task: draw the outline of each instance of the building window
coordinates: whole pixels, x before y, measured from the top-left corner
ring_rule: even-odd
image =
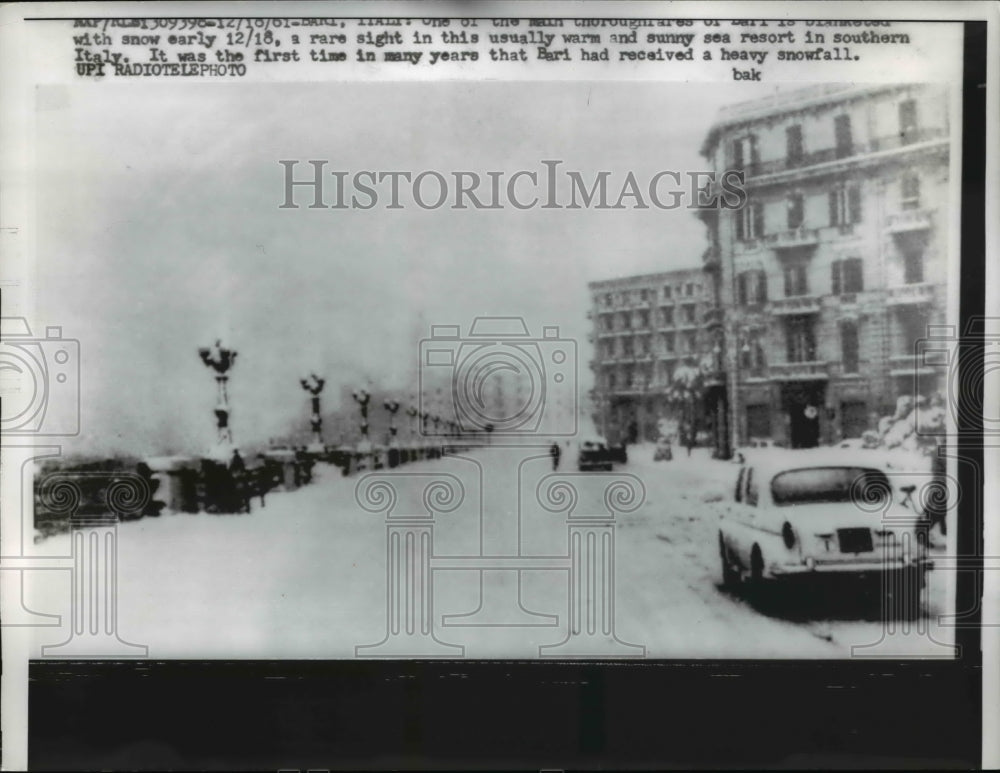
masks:
[[[920,178],[916,175],[908,175],[901,180],[901,210],[907,210],[918,209],[920,205]]]
[[[832,291],[833,295],[839,295],[862,292],[863,288],[863,261],[859,258],[851,258],[833,262],[831,269]]]
[[[696,323],[696,307],[693,305],[685,305],[684,308],[685,322],[691,324]]]
[[[801,125],[793,125],[786,128],[786,156],[788,166],[792,167],[801,165],[804,158],[804,152],[802,128]]]
[[[648,294],[647,290],[643,289],[639,292],[640,297],[640,301],[645,303],[648,299]]]
[[[686,296],[693,296],[694,292],[694,283],[687,283],[685,287],[685,292]]]
[[[752,306],[767,303],[767,282],[766,275],[763,270],[752,270],[743,272],[737,276],[737,282],[738,304],[742,306]]]
[[[854,321],[846,320],[841,322],[840,326],[841,342],[841,357],[843,373],[855,373],[859,372],[859,342],[857,325]]]
[[[741,368],[751,377],[763,377],[765,373],[766,363],[764,349],[761,343],[759,333],[753,332],[746,335],[741,341],[739,353],[739,360]]]
[[[620,316],[620,323],[619,330],[627,330],[631,328],[631,320],[629,314],[623,311]]]
[[[921,251],[912,248],[903,254],[904,284],[915,284],[924,282],[924,274],[923,257]]]
[[[764,218],[763,208],[759,202],[753,202],[744,207],[743,209],[736,213],[736,220],[737,240],[746,241],[759,238],[763,235],[764,229]]]
[[[835,116],[834,122],[835,138],[835,151],[837,159],[847,157],[853,154],[853,142],[850,116],[846,114]]]
[[[860,188],[856,186],[843,186],[831,190],[829,194],[830,226],[843,226],[860,222],[862,218]]]
[[[667,353],[673,353],[675,350],[675,333],[664,333],[663,336],[663,341],[664,351]]]
[[[670,300],[672,296],[672,287],[666,284],[663,288],[663,298],[666,300]]]
[[[649,316],[648,311],[642,310],[639,314],[639,328],[645,329],[649,327]]]
[[[613,371],[607,374],[607,386],[609,391],[616,389],[616,377]]]
[[[733,168],[738,171],[744,170],[752,165],[757,163],[757,148],[756,137],[752,135],[734,139],[732,148],[733,154]]]
[[[769,438],[771,434],[771,424],[770,420],[771,414],[770,406],[766,404],[757,404],[746,406],[747,426],[748,436],[752,438],[761,439]]]
[[[899,103],[899,123],[900,143],[904,145],[914,142],[917,138],[917,118],[916,101],[911,99]]]
[[[684,334],[684,354],[690,354],[695,352],[697,347],[696,333],[692,331]]]
[[[804,197],[800,194],[791,194],[787,200],[787,226],[789,230],[794,230],[799,228],[803,225],[804,217]]]
[[[923,310],[918,308],[909,307],[899,309],[898,316],[900,333],[899,342],[899,355],[916,356],[921,341],[927,337],[927,318]]]
[[[785,297],[795,297],[808,295],[809,291],[808,285],[807,266],[806,261],[794,261],[785,265],[783,270],[784,276],[784,287]]]
[[[613,305],[613,300],[612,295],[609,293],[604,296],[605,306],[609,308]]]
[[[672,326],[674,323],[674,312],[673,308],[664,308],[661,313],[662,319],[662,326]]]
[[[842,437],[847,438],[860,438],[868,427],[868,405],[862,401],[842,401],[840,408]]]
[[[786,326],[787,362],[792,363],[813,362],[816,358],[816,351],[813,319],[808,316],[791,316],[786,319]]]

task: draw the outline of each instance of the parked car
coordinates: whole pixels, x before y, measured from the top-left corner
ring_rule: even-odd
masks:
[[[660,437],[657,441],[655,450],[654,452],[653,461],[669,461],[673,459],[672,445],[670,439],[666,437]]]
[[[609,471],[613,469],[613,465],[609,449],[602,439],[592,438],[581,441],[579,445],[577,461],[578,470],[582,471],[599,470]]]
[[[627,447],[626,442],[617,442],[609,445],[608,449],[610,458],[614,462],[621,464],[626,464],[628,460]]]
[[[721,518],[718,536],[723,585],[731,589],[744,588],[755,594],[784,582],[818,580],[855,581],[886,589],[895,615],[911,617],[919,613],[926,569],[932,568],[927,556],[924,522],[910,500],[907,486],[895,491],[883,465],[854,451],[834,449],[785,451],[770,449],[747,455],[739,471],[732,499]]]

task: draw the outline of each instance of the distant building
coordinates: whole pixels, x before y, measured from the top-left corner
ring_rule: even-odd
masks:
[[[705,343],[701,330],[707,302],[705,274],[701,267],[592,282],[588,285],[592,307],[588,315],[593,323],[594,358],[591,363],[595,376],[593,403],[597,428],[610,440],[653,440],[659,435],[658,420],[671,417],[666,395],[676,369],[686,362],[698,367],[704,357]]]
[[[898,396],[931,393],[941,388],[934,371],[921,368],[914,355],[916,342],[926,334],[927,325],[945,322],[948,254],[949,101],[946,88],[935,85],[886,85],[865,87],[822,86],[735,105],[721,113],[701,151],[715,170],[744,169],[748,199],[744,210],[701,210],[712,245],[704,257],[712,305],[707,334],[725,351],[719,389],[726,422],[719,422],[717,450],[727,456],[731,446],[762,440],[803,448],[857,436],[876,425],[876,416],[893,412]]]

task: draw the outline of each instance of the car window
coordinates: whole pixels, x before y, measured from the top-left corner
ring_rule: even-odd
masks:
[[[789,470],[776,475],[771,482],[771,493],[775,505],[789,505],[813,503],[843,503],[854,502],[867,508],[886,502],[892,493],[886,474],[876,469],[849,466],[839,467],[820,467]]]
[[[752,468],[748,468],[746,479],[746,503],[753,506],[757,506],[758,502],[758,490],[756,481],[754,477]]]
[[[741,467],[738,474],[735,488],[734,497],[736,502],[742,502],[742,488],[746,471],[746,467]]]

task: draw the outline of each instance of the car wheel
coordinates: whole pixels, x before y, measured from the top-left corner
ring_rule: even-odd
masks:
[[[719,535],[719,543],[720,557],[722,572],[722,584],[724,589],[732,590],[738,585],[739,577],[739,573],[734,568],[721,533]]]
[[[758,545],[752,547],[750,566],[749,595],[751,601],[756,605],[763,608],[767,606],[769,600],[768,595],[768,584],[764,576],[764,563],[761,551]]]

